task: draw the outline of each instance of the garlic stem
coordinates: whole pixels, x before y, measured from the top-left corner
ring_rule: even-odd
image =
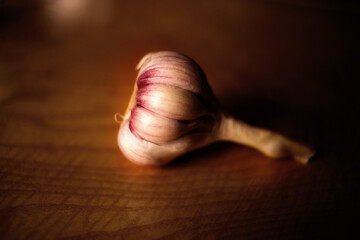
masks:
[[[230,141],[252,147],[258,150],[268,157],[275,158],[279,158],[292,157],[297,161],[306,164],[315,153],[315,151],[311,148],[272,131],[252,126],[244,122],[237,120],[232,117],[227,115],[223,115],[220,124],[219,128],[218,135],[219,140]]]

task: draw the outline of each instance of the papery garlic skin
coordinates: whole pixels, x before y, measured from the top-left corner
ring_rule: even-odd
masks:
[[[118,139],[119,147],[128,159],[138,164],[145,165],[162,165],[189,151],[206,145],[214,141],[214,133],[218,129],[219,115],[216,100],[201,69],[193,60],[179,53],[167,51],[147,54],[138,65],[139,72],[134,89],[133,95],[120,128]]]

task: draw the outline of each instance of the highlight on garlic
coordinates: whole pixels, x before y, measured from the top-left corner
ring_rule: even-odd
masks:
[[[137,65],[138,73],[131,99],[122,120],[118,136],[118,145],[125,156],[134,163],[142,165],[160,166],[165,164],[177,157],[192,150],[203,147],[216,141],[230,141],[252,147],[269,157],[276,158],[290,157],[305,164],[314,155],[315,151],[309,147],[272,131],[256,127],[235,119],[222,111],[208,83],[204,73],[196,62],[184,55],[176,52],[166,51],[146,54]],[[116,113],[115,117],[120,116]]]

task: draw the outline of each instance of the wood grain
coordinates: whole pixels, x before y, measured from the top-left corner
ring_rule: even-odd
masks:
[[[357,239],[358,235],[355,223],[359,212],[359,99],[356,84],[359,78],[358,4],[352,2],[296,1],[137,1],[133,3],[118,1],[22,1],[0,1],[0,239],[324,239],[328,238]],[[116,138],[119,125],[113,120],[114,113],[125,111],[132,89],[137,61],[147,52],[167,49],[183,52],[198,61],[203,68],[215,93],[226,110],[240,118],[260,126],[267,127],[315,146],[319,153],[311,164],[306,166],[287,160],[268,159],[252,149],[228,143],[218,143],[185,155],[167,166],[160,168],[139,167],[126,160],[117,147]]]

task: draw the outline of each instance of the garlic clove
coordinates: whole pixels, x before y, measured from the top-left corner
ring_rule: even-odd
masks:
[[[209,131],[190,134],[187,134],[177,139],[160,144],[157,144],[134,135],[131,131],[129,125],[129,119],[124,119],[121,125],[118,136],[118,144],[123,154],[131,161],[139,165],[150,166],[161,166],[186,153],[195,149],[208,145],[214,141],[213,134]]]
[[[158,143],[168,142],[177,138],[192,130],[196,126],[195,122],[186,123],[176,120],[170,118],[164,117],[154,112],[148,110],[140,106],[136,106],[131,112],[131,119],[129,125],[131,131],[135,134],[139,135],[141,138],[146,139],[151,142]]]
[[[154,84],[146,86],[139,89],[136,100],[139,105],[162,116],[173,119],[182,120],[190,120],[198,118],[201,116],[206,114],[207,112],[205,107],[201,100],[194,94],[186,90],[161,84]]]

